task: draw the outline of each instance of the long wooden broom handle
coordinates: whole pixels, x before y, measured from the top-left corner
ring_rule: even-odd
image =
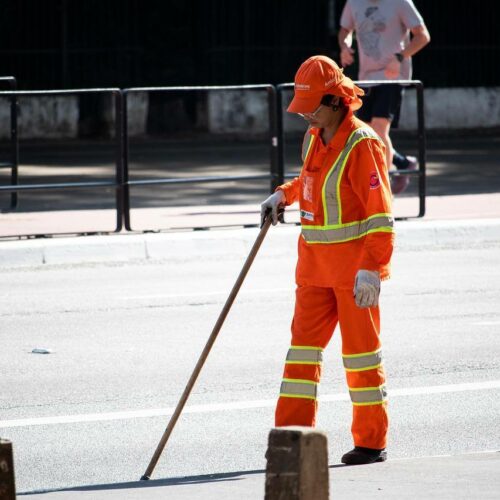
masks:
[[[197,379],[209,354],[225,320],[239,291],[250,268],[257,254],[271,224],[272,220],[271,215],[268,215],[264,221],[256,240],[230,293],[222,310],[193,371],[166,429],[144,474],[140,480],[148,480],[153,472],[156,465],[173,430]]]

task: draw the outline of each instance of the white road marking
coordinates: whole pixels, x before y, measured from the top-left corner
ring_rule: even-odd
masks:
[[[500,321],[482,321],[480,322],[479,322],[471,323],[476,326],[493,326],[500,325]]]
[[[83,414],[47,417],[40,417],[0,421],[0,428],[24,427],[42,425],[50,425],[92,422],[157,417],[162,416],[171,416],[176,408],[168,408],[137,410],[105,413]],[[480,382],[406,388],[389,390],[389,397],[424,395],[469,391],[496,389],[500,388],[500,380]],[[276,399],[240,401],[185,406],[183,414],[204,413],[260,408],[275,407]],[[338,393],[319,397],[320,402],[349,401],[349,395],[345,393]]]
[[[187,293],[160,294],[140,295],[119,297],[123,300],[157,299],[186,298],[192,297],[215,296],[221,295],[226,297],[229,293],[229,289],[224,291],[207,291]],[[282,293],[287,292],[291,293],[295,290],[292,288],[274,288],[272,289],[258,289],[244,290],[239,293],[243,295],[250,294]]]

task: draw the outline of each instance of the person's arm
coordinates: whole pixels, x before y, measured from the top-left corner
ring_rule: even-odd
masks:
[[[299,197],[299,186],[300,184],[299,177],[297,177],[286,183],[279,186],[275,191],[282,191],[285,196],[285,205],[288,206],[298,201]]]
[[[276,188],[274,193],[267,198],[261,205],[261,228],[264,223],[266,216],[270,212],[272,216],[272,224],[275,225],[279,222],[284,222],[282,215],[280,215],[280,208],[293,204],[299,197],[299,191],[300,181],[298,177],[291,181],[281,185]]]
[[[365,238],[359,269],[379,272],[383,280],[386,267],[389,263],[393,250],[394,240],[391,195],[389,177],[385,163],[385,148],[378,140],[367,139],[360,142],[351,153],[350,158],[349,179],[353,190],[364,208],[364,219],[370,220],[371,227]]]
[[[425,25],[421,25],[411,28],[410,30],[412,37],[410,42],[406,48],[400,52],[405,59],[411,57],[417,53],[430,42],[431,38],[428,30]]]
[[[350,0],[347,0],[343,9],[340,20],[340,29],[338,35],[338,40],[340,51],[341,66],[346,67],[354,62],[354,51],[352,48],[352,34],[355,28],[355,21],[351,6]]]
[[[340,55],[341,65],[344,67],[348,66],[354,62],[354,49],[352,49],[352,30],[348,30],[346,27],[341,27],[339,31],[338,37],[338,41],[340,50]]]
[[[358,270],[356,274],[353,291],[356,305],[361,308],[377,307],[380,290],[380,281],[389,277],[389,265],[394,243],[393,222],[391,207],[391,197],[388,174],[385,162],[385,149],[379,140],[368,139],[360,142],[352,152],[353,156],[349,171],[349,179],[353,190],[363,207],[363,217],[365,221],[367,234],[364,238],[364,243]]]
[[[430,42],[430,34],[424,24],[411,28],[412,38],[410,42],[406,48],[398,53],[401,55],[394,54],[394,56],[385,69],[385,75],[386,77],[395,79],[399,77],[401,67],[401,63],[404,58],[409,58],[418,52]]]

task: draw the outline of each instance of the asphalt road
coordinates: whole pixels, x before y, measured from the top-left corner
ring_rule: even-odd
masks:
[[[18,491],[23,492],[43,489],[137,480],[143,473],[235,279],[242,263],[237,261],[213,258],[193,263],[150,262],[124,265],[48,266],[1,273],[0,304],[0,436],[13,440]],[[384,354],[389,386],[391,425],[389,444],[389,458],[420,457],[500,449],[498,426],[500,395],[500,245],[490,247],[445,249],[424,252],[399,252],[394,259],[394,278],[383,285],[382,308]],[[155,473],[155,478],[263,470],[267,434],[273,423],[273,403],[280,384],[283,360],[289,343],[289,326],[293,309],[293,248],[287,258],[273,258],[265,243],[228,319]],[[338,463],[342,453],[352,446],[349,432],[351,407],[347,398],[337,333],[325,357],[318,428],[328,431],[330,464]],[[32,348],[51,348],[52,354],[32,354]]]

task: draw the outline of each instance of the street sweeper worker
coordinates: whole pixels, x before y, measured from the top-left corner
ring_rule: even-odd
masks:
[[[295,75],[294,96],[287,112],[300,114],[309,124],[303,143],[303,165],[299,177],[279,187],[261,206],[263,218],[270,213],[275,225],[278,221],[279,208],[300,202],[301,233],[298,244],[298,261],[296,269],[296,300],[291,332],[291,344],[286,357],[284,373],[275,415],[275,426],[315,426],[318,404],[318,386],[321,375],[322,354],[339,322],[342,340],[342,355],[348,387],[353,407],[352,432],[355,448],[342,456],[344,464],[364,464],[385,460],[388,423],[385,378],[382,360],[379,306],[380,283],[389,277],[394,236],[390,186],[384,144],[371,128],[352,114],[362,105],[360,97],[364,93],[342,71],[332,59],[319,55],[306,59]]]

